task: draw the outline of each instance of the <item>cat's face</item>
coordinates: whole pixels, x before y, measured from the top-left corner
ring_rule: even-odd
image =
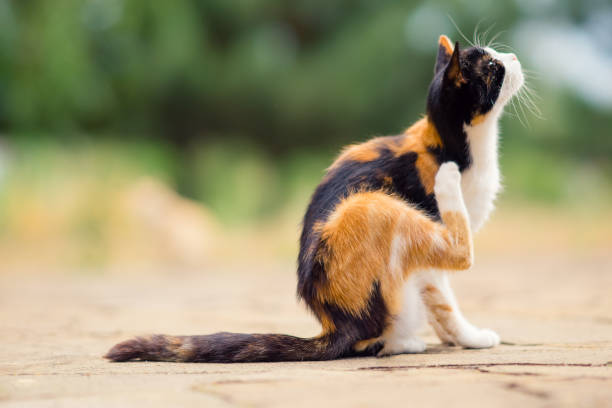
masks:
[[[447,36],[441,36],[435,70],[435,76],[430,86],[428,100],[428,112],[433,115],[435,122],[449,120],[454,123],[461,122],[467,125],[475,125],[482,122],[489,114],[501,112],[504,106],[524,83],[524,79],[520,63],[515,55],[510,53],[500,53],[490,48],[472,47],[460,50],[458,42],[453,46]]]

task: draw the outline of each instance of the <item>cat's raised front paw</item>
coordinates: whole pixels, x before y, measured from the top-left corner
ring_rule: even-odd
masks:
[[[438,206],[442,212],[449,211],[456,211],[462,208],[463,199],[461,189],[461,174],[457,165],[455,162],[445,162],[440,167],[435,178],[434,192],[438,203]]]

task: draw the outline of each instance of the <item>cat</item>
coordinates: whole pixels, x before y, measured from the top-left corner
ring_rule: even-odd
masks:
[[[301,338],[287,335],[220,333],[196,336],[176,336],[156,335],[127,340],[114,346],[105,357],[113,361],[137,360],[223,363],[242,362],[327,360],[359,355],[387,355],[424,352],[427,346],[417,335],[417,330],[427,319],[442,342],[470,348],[489,348],[499,344],[500,338],[494,331],[474,327],[461,314],[448,280],[448,271],[469,269],[473,261],[472,234],[481,227],[491,213],[500,185],[497,151],[498,121],[505,105],[524,83],[521,65],[514,54],[497,52],[491,48],[475,46],[460,50],[459,41],[453,45],[447,36],[439,37],[437,57],[427,99],[427,114],[399,136],[380,137],[346,148],[329,168],[313,195],[304,217],[298,262],[298,294],[322,325],[322,334],[313,338]]]

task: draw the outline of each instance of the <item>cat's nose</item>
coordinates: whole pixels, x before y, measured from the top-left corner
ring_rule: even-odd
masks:
[[[516,61],[517,59],[516,55],[513,53],[511,53],[510,56],[513,61]]]

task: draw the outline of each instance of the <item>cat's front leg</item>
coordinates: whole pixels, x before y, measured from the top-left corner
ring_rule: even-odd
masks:
[[[431,269],[417,274],[422,298],[427,310],[428,319],[443,342],[459,345],[469,348],[488,348],[499,344],[500,340],[499,336],[491,330],[477,328],[468,322],[462,314],[460,310],[450,285],[447,272],[441,270]],[[436,183],[434,189],[442,220],[450,228],[450,222],[454,223],[453,218],[448,215],[455,214],[466,223],[467,228],[457,230],[454,245],[464,252],[467,247],[471,266],[472,252],[472,245],[469,224],[469,217],[464,203],[462,191],[460,185],[461,177],[454,163],[444,163],[436,176]],[[453,251],[447,251],[446,256],[450,255]],[[449,266],[455,266],[453,261]]]
[[[480,329],[468,322],[461,312],[449,282],[448,271],[428,270],[418,274],[423,302],[426,307],[428,319],[440,339],[443,343],[459,345],[468,348],[489,348],[500,344],[500,338],[497,333],[489,329]]]

